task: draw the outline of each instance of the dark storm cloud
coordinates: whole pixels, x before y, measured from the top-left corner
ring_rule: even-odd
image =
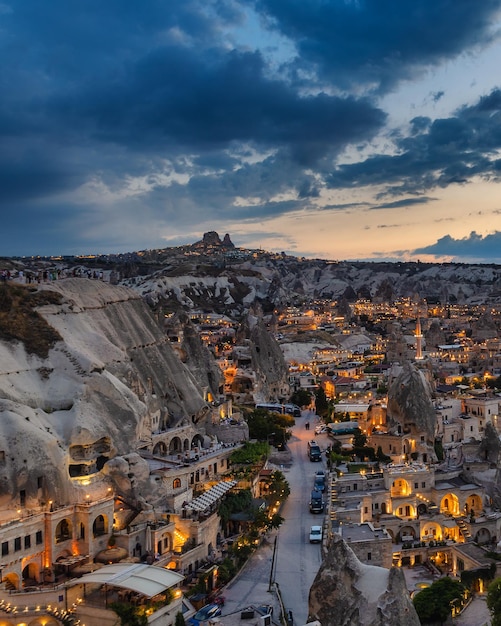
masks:
[[[396,153],[382,154],[348,165],[336,164],[347,149],[353,158],[383,131],[387,117],[372,94],[490,40],[490,24],[501,1],[442,0],[438,2],[374,0],[355,2],[258,0],[255,5],[270,27],[281,31],[300,57],[271,59],[267,40],[261,50],[247,43],[239,47],[233,27],[243,27],[250,4],[239,0],[184,0],[180,2],[121,0],[50,0],[4,0],[0,14],[0,91],[0,200],[7,211],[2,230],[13,254],[31,252],[24,231],[26,223],[38,227],[48,247],[51,232],[73,250],[82,243],[122,251],[133,248],[134,236],[144,232],[142,247],[160,245],[159,233],[171,227],[173,237],[181,231],[230,221],[250,223],[309,208],[310,201],[321,198],[324,187],[343,188],[377,184],[382,190],[376,208],[397,208],[422,203],[433,188],[468,182],[474,176],[497,179],[501,166],[495,155],[500,146],[499,93],[495,92],[447,119],[414,118],[407,135],[402,131],[390,137]],[[443,96],[438,91],[428,97],[437,101]],[[139,189],[128,190],[130,178]],[[342,90],[356,86],[352,94]]]
[[[15,63],[4,63],[0,71],[0,82],[6,86],[0,106],[0,136],[4,139],[0,153],[0,163],[9,165],[10,176],[4,178],[0,193],[1,200],[30,198],[66,190],[71,180],[75,188],[96,174],[106,182],[127,175],[139,175],[144,167],[160,169],[159,160],[177,161],[176,171],[192,174],[207,168],[233,170],[239,160],[225,152],[246,143],[259,150],[281,151],[287,161],[309,168],[327,155],[334,155],[348,144],[367,140],[382,128],[387,116],[367,99],[320,94],[302,95],[285,81],[267,77],[267,66],[260,52],[244,52],[221,45],[223,27],[242,18],[237,3],[209,3],[185,2],[166,7],[165,3],[152,1],[140,6],[134,2],[63,2],[56,0],[48,4],[28,1],[15,6],[3,19],[0,46],[4,58],[15,59]],[[43,154],[26,144],[24,153],[13,158],[12,145],[21,139],[45,146]],[[78,165],[63,156],[68,146],[79,147]],[[302,183],[299,193],[318,193],[316,186]],[[119,164],[107,156],[115,153],[118,145],[123,147]],[[31,189],[20,189],[18,180],[33,180]],[[186,153],[190,160],[181,164],[178,156]]]
[[[427,123],[423,117],[411,123],[412,135],[396,139],[397,155],[377,155],[357,163],[339,166],[326,180],[330,187],[354,187],[362,185],[386,185],[386,195],[419,194],[434,188],[466,183],[474,177],[481,177],[487,180],[498,180],[501,173],[501,161],[496,155],[501,146],[501,91],[496,89],[473,105],[461,108],[454,116]]]
[[[487,263],[489,258],[492,262],[499,263],[501,257],[500,253],[501,247],[501,231],[496,231],[486,236],[482,236],[473,231],[468,236],[460,239],[455,239],[449,235],[442,237],[434,244],[414,250],[414,254],[432,254],[438,256],[448,256],[460,259],[468,259],[472,261],[481,260]]]
[[[420,197],[418,198],[408,198],[392,202],[380,204],[380,205],[370,207],[370,210],[391,209],[412,207],[413,206],[422,204],[426,204],[433,200],[432,198],[428,197]]]
[[[386,116],[367,100],[330,96],[323,93],[313,96],[301,96],[282,81],[266,79],[264,61],[259,53],[211,51],[210,55],[197,50],[184,50],[171,46],[160,49],[142,59],[121,79],[103,83],[85,91],[53,99],[49,104],[61,122],[68,124],[81,123],[97,140],[124,144],[142,151],[170,152],[174,149],[200,151],[228,148],[233,142],[250,142],[262,148],[279,147],[290,152],[292,158],[305,165],[312,165],[327,153],[336,153],[349,143],[367,139],[382,127]]]
[[[270,24],[295,42],[298,50],[297,67],[313,62],[326,80],[334,82],[342,88],[364,85],[377,90],[387,91],[400,81],[411,79],[431,66],[437,65],[460,54],[466,49],[487,43],[492,40],[492,24],[500,9],[499,0],[486,0],[480,3],[463,0],[416,0],[411,3],[392,0],[329,0],[288,0],[255,0],[256,6],[269,17]]]

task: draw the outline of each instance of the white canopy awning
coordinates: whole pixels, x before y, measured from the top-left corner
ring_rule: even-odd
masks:
[[[86,574],[79,579],[79,583],[93,583],[104,584],[129,589],[149,597],[152,597],[181,582],[185,577],[177,572],[160,567],[137,563],[116,563],[104,567],[94,572]]]
[[[203,511],[207,509],[216,502],[230,489],[237,484],[237,481],[221,481],[216,485],[209,489],[208,491],[191,501],[188,505],[191,509],[198,511]]]

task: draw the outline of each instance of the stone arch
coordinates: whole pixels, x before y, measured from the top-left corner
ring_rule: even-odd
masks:
[[[170,442],[169,447],[169,453],[172,454],[179,453],[181,452],[183,448],[181,440],[178,436],[174,436]]]
[[[99,514],[94,520],[92,527],[93,532],[93,536],[96,537],[104,535],[108,533],[108,520],[107,515]]]
[[[487,544],[491,542],[492,538],[491,532],[486,528],[485,527],[481,527],[477,532],[475,535],[474,540],[480,545]]]
[[[57,525],[55,531],[55,544],[71,539],[72,535],[72,525],[71,520],[67,518],[63,518]]]
[[[428,521],[424,523],[421,529],[421,540],[424,541],[440,541],[443,539],[442,532],[442,528],[440,524],[436,522]]]
[[[461,511],[460,510],[459,499],[454,493],[450,492],[443,496],[440,503],[440,512],[452,515],[460,515]]]
[[[420,502],[417,507],[417,511],[418,515],[423,515],[427,514],[428,510],[426,503]]]
[[[192,449],[196,447],[202,449],[203,445],[203,438],[201,435],[197,434],[193,437],[191,444],[191,447]]]
[[[416,519],[416,507],[414,503],[410,501],[406,502],[399,502],[393,503],[394,508],[393,511],[393,515],[402,518],[409,518]]]
[[[4,581],[8,582],[10,587],[16,590],[20,590],[20,581],[19,576],[15,573],[10,573],[6,574],[3,578]]]
[[[173,489],[177,489],[181,487],[181,480],[179,477],[175,477],[173,481]]]
[[[153,454],[157,456],[161,456],[163,457],[167,455],[167,447],[164,441],[161,441],[157,442],[153,449]]]
[[[407,496],[411,494],[412,490],[410,483],[405,478],[399,477],[394,480],[391,486],[390,493],[391,497],[398,497]]]
[[[0,626],[14,626],[13,622],[9,621],[11,620],[4,619],[0,619]]]
[[[400,530],[399,532],[401,539],[404,537],[412,538],[412,540],[416,539],[416,530],[413,526],[409,525],[404,525]]]
[[[188,438],[185,438],[183,444],[183,450],[186,452],[190,450],[190,442]]]
[[[482,497],[477,494],[470,494],[467,498],[465,504],[465,513],[470,513],[473,509],[474,515],[478,516],[481,512],[483,508]]]
[[[156,552],[161,555],[171,551],[173,545],[172,540],[171,534],[168,532],[164,532],[161,536],[157,541]]]
[[[34,562],[28,562],[24,567],[22,571],[22,576],[23,582],[26,586],[30,586],[34,584],[39,582],[39,575],[40,569],[38,564]]]
[[[402,443],[402,454],[406,455],[406,457],[415,452],[415,440],[404,437]]]

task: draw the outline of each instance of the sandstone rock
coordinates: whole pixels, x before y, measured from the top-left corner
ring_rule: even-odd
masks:
[[[436,414],[432,399],[432,390],[429,382],[424,372],[416,367],[413,363],[407,362],[401,367],[394,367],[388,391],[388,400],[387,415],[390,421],[399,423],[404,431],[409,430],[425,433],[429,441],[433,443],[435,430]]]
[[[80,482],[70,478],[91,475],[95,497],[106,494],[105,478],[114,479],[118,492],[135,499],[135,491],[147,499],[154,489],[149,486],[148,465],[135,453],[141,441],[148,441],[157,421],[172,428],[187,418],[194,424],[203,420],[208,408],[196,379],[178,358],[162,329],[143,300],[132,290],[85,278],[71,278],[41,285],[40,289],[59,293],[61,297],[39,307],[38,312],[61,338],[49,351],[47,358],[27,353],[22,342],[0,341],[0,457],[0,500],[5,507],[18,501],[20,491],[24,491],[26,508],[37,507],[44,501],[65,504],[82,498]],[[121,463],[116,460],[105,477],[105,465],[118,457],[133,454],[126,459],[125,474],[120,474]]]
[[[309,621],[317,620],[324,626],[419,626],[420,622],[407,590],[402,571],[396,568],[389,570],[379,567],[365,565],[360,562],[346,542],[338,535],[334,535],[323,562],[310,590],[309,599]]]

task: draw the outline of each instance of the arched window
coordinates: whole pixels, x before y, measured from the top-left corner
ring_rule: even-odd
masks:
[[[173,481],[173,488],[176,489],[181,487],[181,482],[180,478],[175,478]]]
[[[103,515],[98,515],[95,520],[93,524],[93,533],[94,537],[100,536],[106,534],[107,532],[107,526],[105,518]]]
[[[58,543],[65,541],[71,538],[71,525],[68,519],[64,519],[59,522],[56,528],[55,535],[55,542]]]

